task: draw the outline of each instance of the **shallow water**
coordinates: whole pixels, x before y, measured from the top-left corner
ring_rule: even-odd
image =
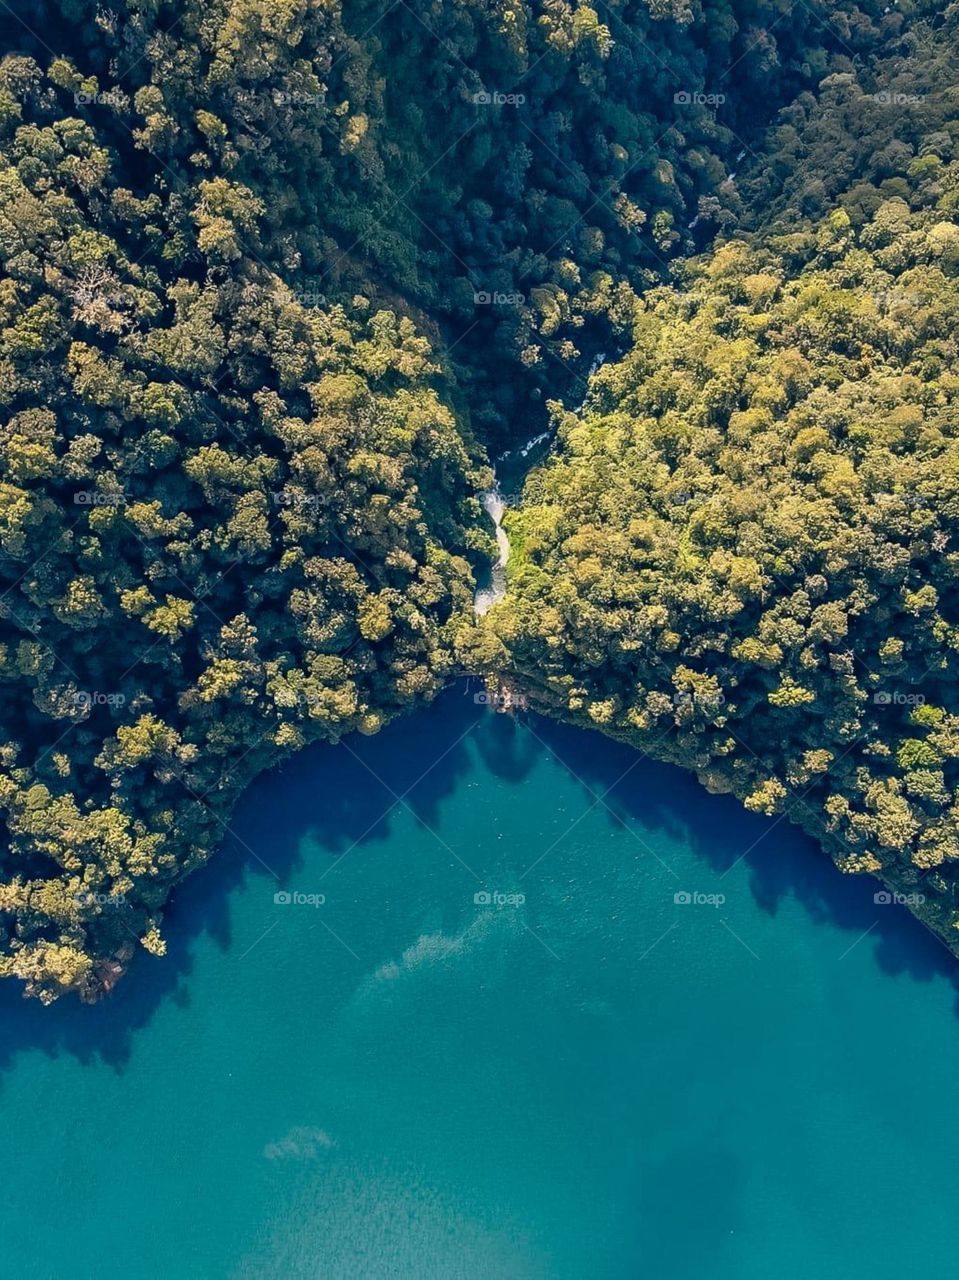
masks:
[[[110,999],[94,1009],[29,1005],[0,989],[1,1234],[6,1274],[22,1277],[301,1277],[480,1280],[496,1277],[625,1280],[899,1277],[952,1267],[959,1142],[959,1034],[954,960],[902,908],[874,904],[872,882],[841,877],[803,837],[597,736],[531,719],[526,727],[489,712],[461,687],[375,738],[312,749],[249,789],[219,859],[183,887],[167,927],[172,953],[163,961],[144,956]]]

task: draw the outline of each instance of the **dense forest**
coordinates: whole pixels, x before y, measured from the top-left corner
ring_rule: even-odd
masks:
[[[947,939],[954,924],[959,713],[955,692],[954,523],[959,515],[955,342],[959,296],[957,11],[920,3],[634,0],[591,6],[572,0],[433,0],[429,5],[307,0],[44,0],[0,12],[0,368],[0,718],[0,968],[46,1002],[69,990],[91,1000],[112,986],[139,946],[162,955],[162,907],[173,886],[214,852],[238,793],[254,774],[312,740],[373,731],[466,671],[520,682],[538,708],[627,739],[766,813],[783,812],[816,833],[844,869],[924,888],[924,915]],[[494,482],[489,459],[553,424],[554,445],[508,518],[514,549],[507,598],[477,623],[472,596],[495,548],[478,496]],[[619,353],[590,377],[597,352]]]
[[[750,810],[787,816],[817,836],[843,870],[873,872],[914,900],[917,913],[959,947],[959,803],[959,544],[959,156],[959,11],[954,7],[934,33],[923,27],[908,35],[897,54],[830,77],[784,112],[743,188],[754,193],[754,228],[674,267],[670,283],[648,291],[636,305],[628,351],[595,375],[582,413],[557,412],[559,443],[551,459],[528,478],[522,508],[511,516],[511,598],[490,616],[535,704],[627,740],[653,756],[692,768],[709,789],[735,793]]]

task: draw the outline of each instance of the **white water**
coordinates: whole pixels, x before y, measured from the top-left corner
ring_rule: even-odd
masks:
[[[477,591],[474,602],[474,606],[477,616],[482,616],[494,605],[504,598],[506,591],[506,565],[508,561],[510,550],[509,540],[502,526],[501,521],[506,509],[506,502],[497,486],[480,494],[481,503],[493,521],[499,555],[492,568],[490,585]]]
[[[548,439],[552,433],[552,426],[546,430],[530,439],[522,446],[515,450],[506,450],[497,457],[496,462],[506,461],[516,453],[521,457],[527,457],[530,452]],[[606,353],[602,352],[594,358],[587,373],[584,385],[588,384],[588,381],[605,362],[607,358]],[[587,396],[585,396],[579,405],[575,406],[573,412],[578,413],[585,407]]]
[[[490,584],[476,592],[474,600],[474,609],[477,616],[483,616],[506,595],[506,567],[510,552],[509,539],[501,524],[507,505],[496,479],[494,487],[479,495],[481,503],[493,522],[498,550],[498,558],[492,567]],[[527,457],[530,452],[548,439],[551,433],[551,429],[534,436],[517,450],[520,457]],[[601,353],[593,360],[587,375],[589,379],[606,361],[606,353]],[[508,459],[514,451],[509,450],[498,456],[497,461]],[[586,396],[574,412],[581,412],[586,402]]]
[[[582,412],[585,407],[589,391],[588,382],[598,370],[602,367],[605,362],[607,357],[605,352],[601,352],[593,360],[587,373],[587,393],[579,405],[575,408],[574,412],[578,413]]]

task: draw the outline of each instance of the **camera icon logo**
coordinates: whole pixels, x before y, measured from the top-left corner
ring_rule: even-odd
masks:
[[[874,903],[877,905],[890,905],[893,901],[893,896],[889,891],[881,890],[874,894]]]
[[[683,90],[674,94],[673,99],[674,103],[680,105],[689,105],[692,100],[691,94],[687,91]]]
[[[275,905],[289,905],[292,901],[292,896],[290,892],[286,891],[277,891],[274,895],[273,900]]]
[[[680,891],[676,893],[675,892],[673,900],[675,905],[687,905],[691,903],[692,899],[692,895],[687,891]]]
[[[492,894],[488,891],[479,891],[474,894],[474,904],[481,906],[489,906],[492,902]]]

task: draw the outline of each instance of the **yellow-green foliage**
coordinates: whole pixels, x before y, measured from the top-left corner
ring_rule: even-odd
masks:
[[[922,885],[922,916],[954,942],[959,884],[959,657],[959,260],[952,250],[959,241],[959,165],[952,155],[957,128],[948,76],[932,65],[929,97],[898,157],[878,165],[861,122],[851,117],[864,170],[885,176],[837,194],[839,205],[819,222],[793,220],[794,234],[782,237],[783,210],[755,234],[732,240],[676,271],[676,285],[649,291],[638,310],[629,351],[594,375],[584,411],[561,418],[557,451],[526,483],[523,505],[509,525],[520,553],[512,564],[507,600],[487,616],[538,705],[631,741],[646,752],[694,770],[711,788],[733,792],[757,813],[784,813],[820,838],[842,869],[876,872],[895,885]],[[819,147],[828,121],[812,110],[802,143]],[[953,9],[944,49],[959,48]],[[937,165],[912,165],[913,154],[940,157]],[[866,100],[846,85],[846,99]]]

